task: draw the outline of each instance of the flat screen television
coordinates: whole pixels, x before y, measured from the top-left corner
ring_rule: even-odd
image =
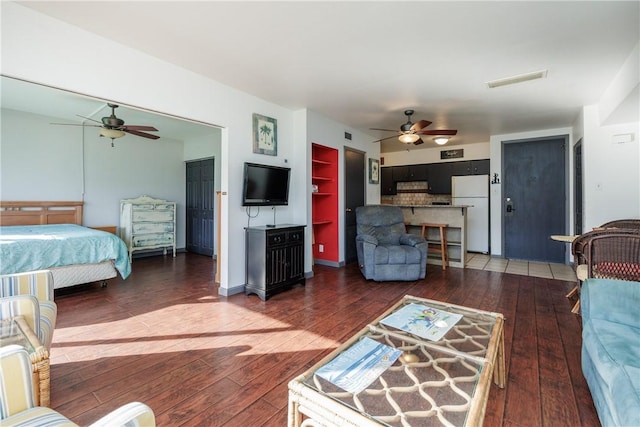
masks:
[[[251,163],[245,163],[244,168],[244,178],[242,198],[242,206],[279,206],[288,205],[288,201],[290,174],[290,168]]]

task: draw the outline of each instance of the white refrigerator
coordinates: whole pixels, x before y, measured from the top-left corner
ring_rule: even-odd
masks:
[[[489,175],[470,175],[468,176],[452,176],[452,205],[468,205],[467,214],[467,250],[472,252],[489,253]]]

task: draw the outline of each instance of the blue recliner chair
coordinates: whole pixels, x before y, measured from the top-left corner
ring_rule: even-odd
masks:
[[[356,216],[357,230],[356,243],[357,255],[360,269],[365,278],[377,281],[412,281],[426,278],[427,243],[425,239],[419,236],[406,233],[402,211],[399,207],[387,205],[368,205],[356,208]]]

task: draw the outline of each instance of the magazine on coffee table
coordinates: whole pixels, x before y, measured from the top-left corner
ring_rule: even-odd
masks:
[[[316,374],[348,392],[356,394],[364,390],[398,359],[402,351],[378,342],[370,338],[365,337],[354,344],[315,372]]]
[[[462,318],[462,314],[451,313],[421,304],[412,303],[405,306],[381,320],[382,324],[396,328],[413,334],[422,338],[434,341],[438,341]]]

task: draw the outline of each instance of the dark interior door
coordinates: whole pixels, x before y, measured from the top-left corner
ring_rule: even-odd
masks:
[[[203,160],[187,162],[186,167],[186,249],[191,252],[203,255],[212,256],[214,252],[214,202],[215,198],[214,181],[214,159]]]
[[[550,239],[551,234],[566,234],[566,182],[565,163],[566,141],[565,137],[550,138],[503,143],[503,231],[504,253],[507,258],[534,261],[564,263],[566,246]]]
[[[361,152],[352,150],[345,148],[345,264],[357,261],[357,255],[355,242],[356,232],[356,219],[355,212],[356,208],[365,204],[365,182],[366,178],[365,171],[365,154]]]

